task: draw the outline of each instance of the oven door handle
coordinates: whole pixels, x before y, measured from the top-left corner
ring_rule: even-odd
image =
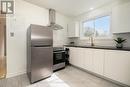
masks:
[[[52,52],[55,53],[62,53],[66,51],[60,51],[58,52]]]

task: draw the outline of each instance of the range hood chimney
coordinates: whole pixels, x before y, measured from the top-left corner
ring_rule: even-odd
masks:
[[[53,28],[55,30],[63,29],[63,27],[61,25],[57,24],[56,23],[56,16],[55,12],[57,12],[53,9],[49,9],[49,20],[50,24],[49,27]]]

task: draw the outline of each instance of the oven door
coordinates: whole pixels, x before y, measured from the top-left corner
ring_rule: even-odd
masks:
[[[57,51],[53,53],[53,59],[54,57],[53,63],[54,65],[57,64],[65,62],[65,51]]]

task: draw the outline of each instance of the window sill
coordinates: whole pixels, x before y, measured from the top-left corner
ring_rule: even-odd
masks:
[[[111,37],[93,37],[95,41],[96,40],[113,40],[113,38]],[[90,37],[80,37],[80,40],[90,40]]]

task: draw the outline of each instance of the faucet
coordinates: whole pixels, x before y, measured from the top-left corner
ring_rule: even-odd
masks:
[[[91,46],[94,46],[94,38],[91,36],[89,39],[91,43]]]

